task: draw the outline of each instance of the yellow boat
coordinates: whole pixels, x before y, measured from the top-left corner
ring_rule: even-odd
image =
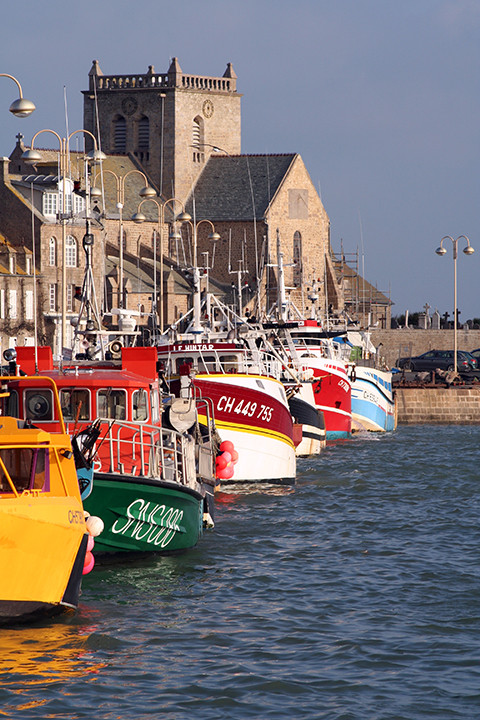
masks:
[[[14,417],[0,416],[0,622],[23,621],[44,612],[56,612],[66,608],[75,608],[78,602],[87,546],[88,536],[70,438],[62,426],[60,433],[51,434]],[[13,377],[1,378],[3,392]],[[58,394],[52,380],[52,390],[58,402]]]

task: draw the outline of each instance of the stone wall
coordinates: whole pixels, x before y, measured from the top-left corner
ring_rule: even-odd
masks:
[[[385,360],[388,367],[394,367],[398,358],[418,355],[432,349],[448,350],[454,348],[454,330],[430,330],[396,329],[394,330],[375,330],[371,332],[372,343],[377,347],[382,344],[379,353]],[[457,333],[458,349],[469,351],[480,348],[480,330],[467,330],[459,329]]]
[[[480,387],[457,387],[447,388],[400,388],[396,390],[398,424],[480,424]]]

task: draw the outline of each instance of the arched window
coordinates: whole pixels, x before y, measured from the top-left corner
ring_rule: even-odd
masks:
[[[196,147],[200,146],[202,138],[200,119],[196,117],[193,121],[192,130],[192,145],[196,146]]]
[[[293,283],[295,287],[301,287],[303,279],[302,254],[302,239],[300,231],[295,231],[293,239],[293,261],[295,264],[293,268]]]
[[[49,265],[52,266],[56,266],[56,241],[55,237],[51,237],[49,241]]]
[[[66,263],[66,267],[77,267],[77,242],[73,236],[69,235],[66,239],[66,255],[65,259]]]
[[[114,146],[115,152],[120,153],[126,153],[126,119],[122,116],[118,116],[113,120],[114,140]]]
[[[138,149],[142,151],[148,151],[149,147],[150,127],[149,118],[143,115],[138,122]]]

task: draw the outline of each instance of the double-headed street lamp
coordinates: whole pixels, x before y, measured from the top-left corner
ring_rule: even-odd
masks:
[[[0,73],[0,77],[7,77],[14,81],[18,87],[19,93],[19,98],[11,104],[9,109],[11,113],[17,117],[26,117],[30,115],[35,109],[34,103],[24,98],[23,95],[21,86],[18,80],[14,76],[4,73]]]
[[[182,202],[174,197],[160,203],[156,198],[151,197],[147,197],[138,204],[137,212],[132,216],[132,220],[137,223],[142,223],[146,221],[146,216],[140,211],[143,204],[148,201],[152,201],[156,204],[158,212],[158,229],[160,237],[160,333],[163,334],[164,322],[164,305],[163,282],[163,258],[164,252],[163,235],[165,220],[165,209],[171,202],[173,214],[175,213],[175,204],[178,203],[182,208],[182,217],[190,219],[190,215],[186,213]],[[154,239],[154,270],[153,274],[154,286],[154,306],[156,311],[157,303],[156,280],[156,236]]]
[[[62,226],[62,328],[60,348],[60,354],[62,359],[66,342],[66,327],[67,295],[66,290],[67,286],[66,271],[66,225],[68,218],[66,210],[66,182],[68,171],[70,147],[70,141],[73,136],[80,133],[88,135],[93,139],[94,149],[86,154],[86,160],[95,163],[100,163],[106,158],[105,154],[98,149],[96,138],[90,131],[83,129],[74,131],[66,137],[61,137],[56,131],[49,129],[41,129],[33,137],[31,142],[30,149],[25,151],[21,157],[28,164],[35,164],[42,161],[42,156],[40,152],[34,148],[34,142],[38,135],[45,132],[53,134],[59,140],[59,168],[60,178],[63,186],[62,199],[62,205],[60,217]]]
[[[155,198],[157,194],[154,188],[149,185],[146,175],[139,170],[131,170],[121,176],[117,175],[114,171],[107,169],[103,171],[103,175],[109,174],[114,177],[116,185],[116,206],[119,211],[119,271],[118,296],[118,307],[123,310],[123,273],[124,269],[123,254],[123,209],[125,202],[125,184],[126,178],[133,174],[137,174],[141,175],[145,182],[145,186],[139,193],[140,197],[147,199],[151,199]],[[98,172],[94,179],[94,184],[90,192],[91,197],[99,198],[103,194],[101,189],[94,185],[99,174]]]
[[[447,235],[442,238],[440,245],[435,251],[440,257],[444,255],[448,252],[443,246],[443,241],[448,239],[451,240],[453,247],[454,275],[454,372],[457,376],[457,271],[456,267],[457,263],[458,247],[458,241],[462,239],[466,240],[466,246],[463,251],[465,255],[471,255],[474,253],[474,249],[471,245],[469,239],[465,235],[461,235],[455,239],[452,237]]]

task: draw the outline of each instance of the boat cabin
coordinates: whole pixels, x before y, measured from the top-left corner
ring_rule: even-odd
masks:
[[[156,424],[160,422],[160,399],[156,367],[157,357],[154,348],[123,348],[121,366],[91,363],[65,366],[61,369],[54,367],[51,347],[40,348],[35,362],[34,347],[22,347],[17,349],[17,363],[20,370],[30,375],[38,371],[41,375],[53,379],[58,390],[63,418],[69,430],[74,426],[91,423],[99,417],[106,420]],[[48,381],[40,377],[35,385],[19,380],[12,386],[8,397],[3,399],[2,412],[41,425],[53,431],[58,431],[58,417],[55,411],[53,391]]]

